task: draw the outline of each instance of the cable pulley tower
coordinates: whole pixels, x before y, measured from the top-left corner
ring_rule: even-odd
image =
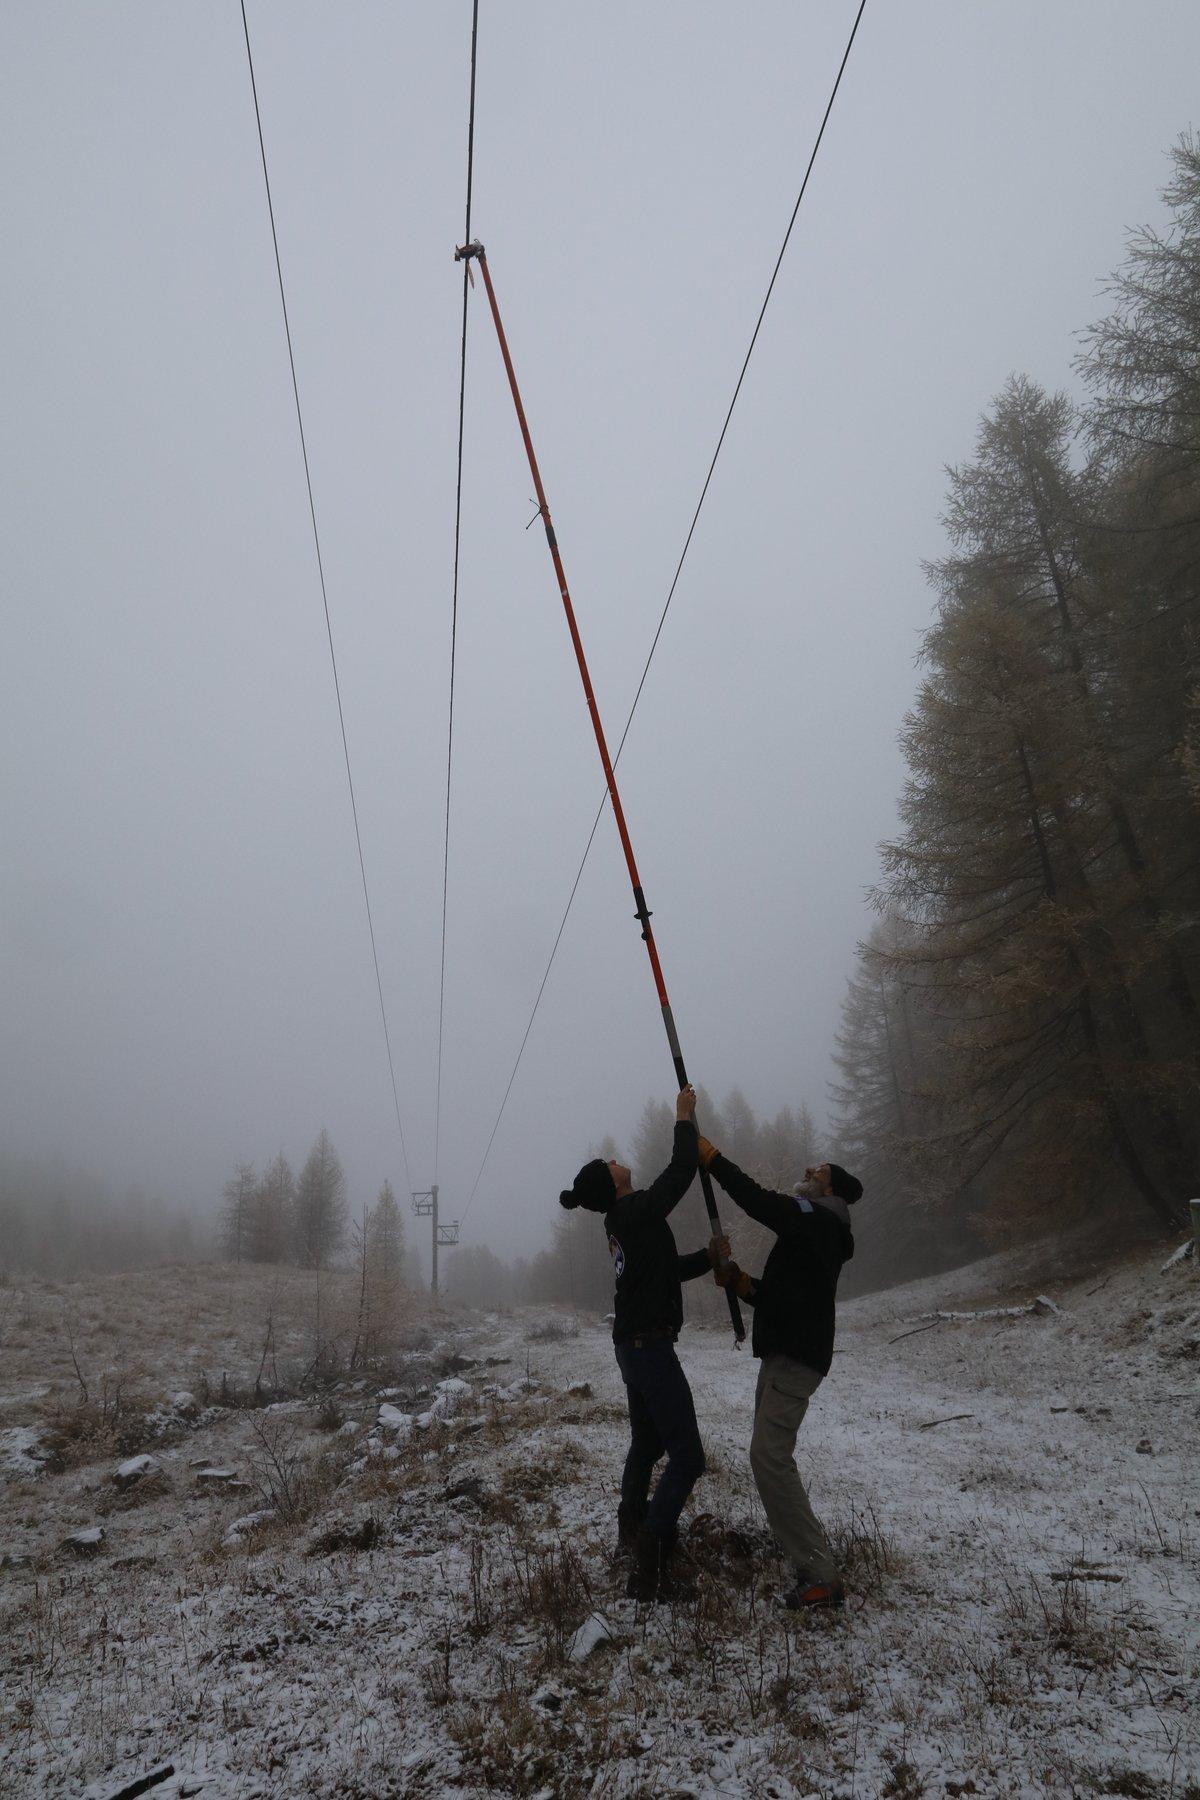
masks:
[[[441,1223],[439,1217],[439,1185],[435,1182],[429,1190],[416,1191],[412,1193],[413,1213],[419,1217],[429,1217],[431,1221],[431,1258],[432,1268],[431,1291],[435,1297],[439,1291],[438,1258],[438,1248],[454,1247],[459,1241],[460,1222],[456,1220],[446,1224]]]

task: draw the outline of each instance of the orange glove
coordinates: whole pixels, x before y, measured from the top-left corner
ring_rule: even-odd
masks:
[[[730,1261],[720,1268],[714,1270],[714,1278],[718,1286],[732,1289],[740,1299],[748,1299],[752,1286],[752,1279],[748,1272],[744,1271],[734,1262]]]
[[[700,1164],[706,1169],[710,1166],[712,1161],[719,1153],[718,1148],[700,1133],[698,1140],[698,1151]]]

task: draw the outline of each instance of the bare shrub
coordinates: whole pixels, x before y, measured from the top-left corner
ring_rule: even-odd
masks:
[[[289,1525],[298,1523],[310,1516],[321,1499],[333,1489],[338,1472],[331,1457],[308,1458],[301,1447],[299,1431],[292,1420],[273,1418],[268,1414],[253,1420],[251,1428],[256,1447],[250,1458],[249,1472],[263,1508],[272,1510],[279,1522]]]
[[[503,1565],[497,1584],[507,1612],[538,1632],[543,1663],[561,1663],[577,1626],[595,1603],[594,1589],[584,1551],[561,1538],[546,1545],[524,1530],[519,1523],[506,1525],[503,1534]],[[478,1595],[472,1600],[477,1617],[490,1617],[491,1595],[487,1593],[480,1568]]]
[[[1016,1589],[1007,1583],[1002,1612],[1010,1634],[1023,1644],[1035,1641],[1055,1652],[1067,1655],[1075,1666],[1086,1673],[1095,1668],[1113,1669],[1129,1639],[1128,1634],[1138,1623],[1133,1606],[1115,1608],[1082,1576],[1053,1584],[1048,1592],[1031,1574],[1028,1590]]]
[[[537,1462],[526,1461],[510,1466],[503,1471],[500,1482],[501,1496],[510,1499],[518,1498],[528,1502],[543,1501],[554,1503],[558,1495],[567,1490],[576,1479],[584,1459],[575,1444],[567,1442],[540,1456]]]
[[[125,1375],[106,1373],[84,1390],[84,1396],[73,1405],[51,1404],[45,1409],[46,1429],[44,1442],[49,1455],[48,1466],[53,1472],[79,1467],[111,1455],[129,1456],[136,1453],[159,1435],[149,1421],[150,1406],[145,1397],[129,1391]]]
[[[890,1800],[920,1800],[926,1792],[926,1786],[915,1766],[901,1756],[892,1763],[888,1778],[880,1792]]]
[[[553,1792],[557,1800],[580,1800],[596,1791],[596,1771],[609,1766],[614,1754],[614,1735],[603,1708],[577,1701],[575,1696],[544,1694],[537,1700],[515,1690],[515,1683],[505,1684],[494,1698],[461,1701],[451,1709],[447,1723],[463,1754],[463,1760],[483,1788],[528,1800],[538,1793]]]
[[[333,1394],[327,1394],[319,1406],[313,1421],[316,1429],[328,1433],[337,1432],[345,1421],[345,1416]]]
[[[422,1646],[419,1662],[422,1685],[427,1696],[433,1704],[439,1707],[446,1706],[452,1697],[452,1663],[453,1641],[451,1628],[448,1622],[439,1625],[434,1632],[427,1634]]]
[[[868,1501],[864,1511],[852,1508],[849,1519],[835,1522],[829,1533],[830,1547],[848,1585],[863,1597],[879,1597],[898,1568],[892,1545],[883,1532],[873,1508]]]
[[[572,1340],[579,1337],[579,1327],[577,1322],[552,1319],[537,1323],[528,1330],[525,1335],[527,1343],[548,1343]]]
[[[358,1520],[340,1520],[332,1523],[308,1545],[307,1555],[314,1556],[343,1552],[363,1552],[373,1550],[381,1537],[381,1529],[378,1519],[371,1513]]]

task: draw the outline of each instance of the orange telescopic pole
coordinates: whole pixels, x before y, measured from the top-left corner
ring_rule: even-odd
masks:
[[[480,267],[495,328],[518,419],[538,503],[605,776],[608,791],[635,899],[635,916],[641,926],[679,1086],[686,1086],[688,1080],[648,909],[581,640],[564,569],[483,246],[477,239],[455,251],[455,260],[476,261]],[[715,1236],[722,1234],[711,1178],[706,1168],[700,1167],[700,1177],[705,1206]],[[726,1292],[737,1342],[744,1341],[745,1329],[736,1295],[727,1287]]]

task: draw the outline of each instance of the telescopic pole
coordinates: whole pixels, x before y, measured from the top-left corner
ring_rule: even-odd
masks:
[[[477,261],[481,271],[527,455],[539,507],[606,780],[607,787],[634,894],[637,919],[641,925],[679,1087],[689,1084],[647,906],[579,633],[553,525],[489,271],[484,246],[477,239],[455,251],[455,260]],[[714,1235],[722,1235],[710,1172],[702,1166],[699,1171],[705,1206]],[[737,1296],[726,1287],[731,1319],[738,1343],[746,1337]]]

